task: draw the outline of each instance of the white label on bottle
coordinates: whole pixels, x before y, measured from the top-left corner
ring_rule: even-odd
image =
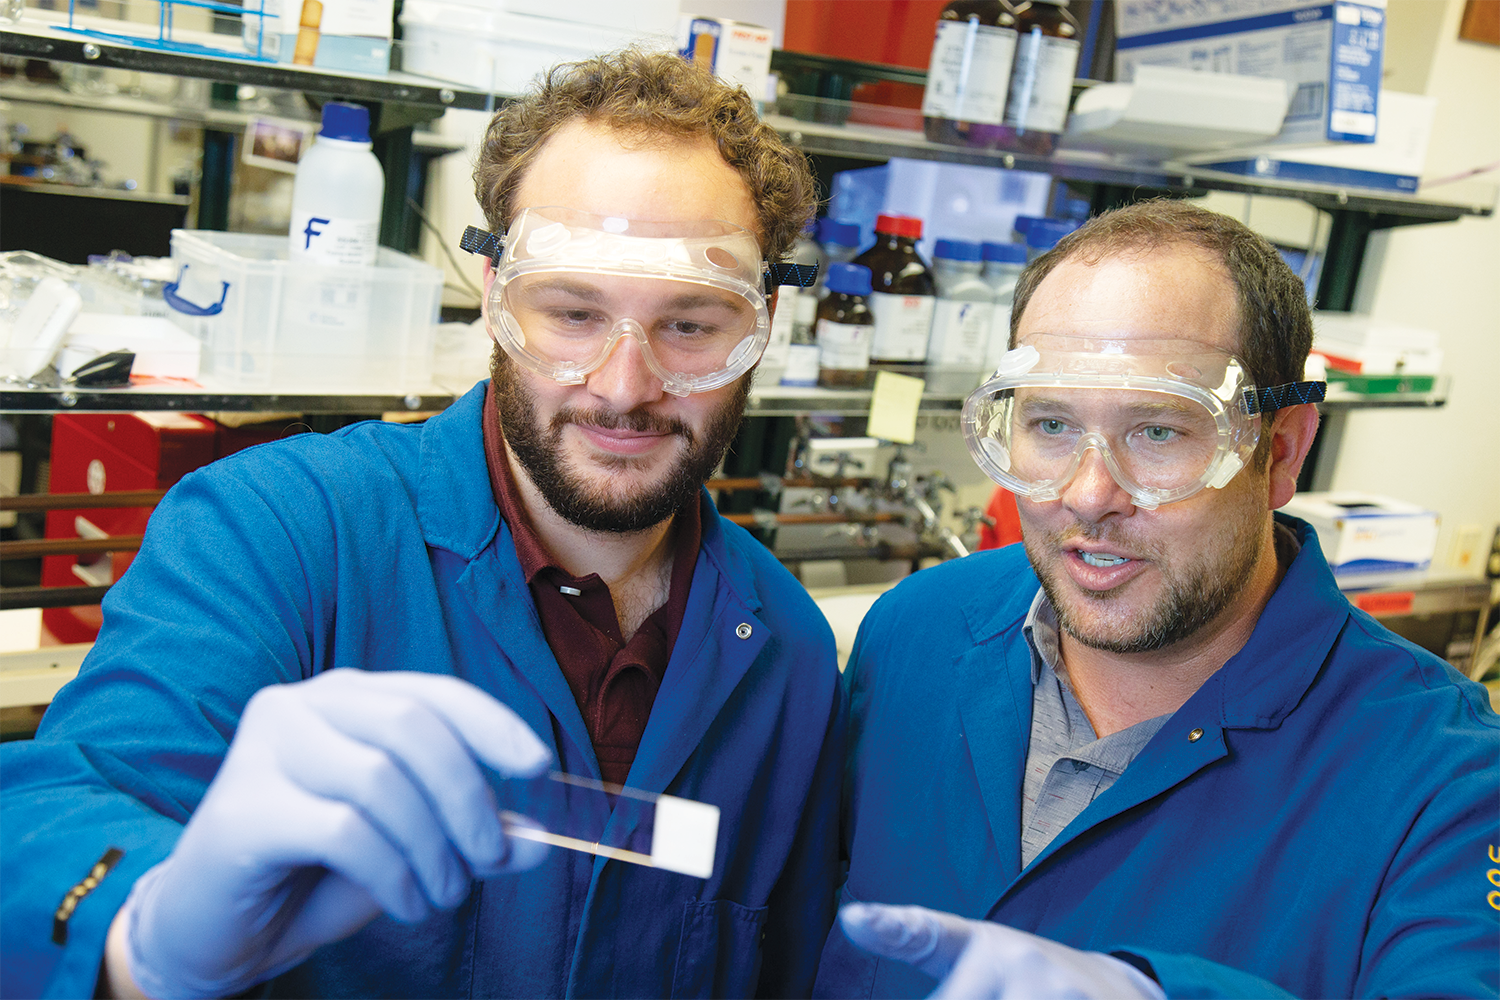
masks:
[[[872,343],[875,331],[875,326],[838,323],[827,320],[818,320],[816,330],[821,367],[827,369],[864,370],[869,368]]]
[[[984,360],[985,370],[992,372],[997,368],[1004,354],[1008,351],[1012,313],[1012,306],[1008,296],[1006,301],[993,305],[993,321]]]
[[[375,263],[379,224],[377,220],[355,220],[321,216],[314,212],[293,212],[291,234],[292,260],[329,265],[356,266],[369,266]]]
[[[771,367],[780,367],[786,364],[794,325],[797,306],[803,293],[799,286],[780,286],[767,345],[761,359],[761,364]]]
[[[935,307],[927,360],[930,365],[977,367],[983,364],[994,312],[993,303],[947,300],[939,299]]]
[[[1001,123],[1017,42],[1017,33],[1012,29],[980,25],[977,19],[962,21],[940,21],[937,25],[922,109],[923,115],[988,124]]]
[[[1019,40],[1004,119],[1005,125],[1028,130],[1061,133],[1066,119],[1081,44],[1077,40],[1044,35],[1040,28],[1034,28]]]
[[[877,293],[869,295],[869,307],[874,317],[875,338],[870,352],[875,359],[890,361],[920,361],[925,360],[935,303],[935,297]]]
[[[811,386],[817,384],[821,351],[817,344],[792,344],[788,346],[786,362],[781,379],[781,384],[795,386]]]

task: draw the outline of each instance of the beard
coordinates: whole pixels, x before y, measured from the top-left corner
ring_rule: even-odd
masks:
[[[1061,532],[1026,532],[1024,538],[1025,549],[1046,595],[1055,610],[1060,628],[1083,645],[1114,654],[1146,653],[1163,649],[1192,637],[1212,622],[1243,593],[1261,556],[1269,520],[1250,511],[1227,511],[1221,522],[1233,529],[1227,545],[1206,550],[1208,554],[1184,565],[1174,565],[1167,551],[1126,538],[1112,526],[1082,525]],[[1054,561],[1062,543],[1075,537],[1091,541],[1116,540],[1125,548],[1153,561],[1162,578],[1162,590],[1151,605],[1136,614],[1113,614],[1110,605],[1130,583],[1105,591],[1081,591],[1064,583],[1064,572]]]
[[[668,520],[697,493],[723,459],[740,426],[750,390],[751,376],[747,373],[699,430],[682,420],[637,409],[623,414],[607,409],[584,410],[570,405],[559,409],[543,427],[536,418],[535,397],[518,367],[498,345],[493,351],[490,368],[501,431],[509,448],[549,506],[567,522],[593,532],[625,533],[643,530]],[[568,424],[677,436],[682,440],[681,454],[661,478],[629,494],[607,480],[592,482],[565,461],[561,436]],[[624,456],[608,456],[597,461],[606,468],[625,472],[642,464],[640,460]]]

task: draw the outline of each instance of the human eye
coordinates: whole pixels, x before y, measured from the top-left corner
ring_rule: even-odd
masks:
[[[1066,422],[1057,418],[1040,418],[1033,423],[1036,428],[1043,436],[1059,436],[1071,429]]]
[[[1179,436],[1180,432],[1173,428],[1162,425],[1151,425],[1142,429],[1142,434],[1146,440],[1154,444],[1165,444]]]

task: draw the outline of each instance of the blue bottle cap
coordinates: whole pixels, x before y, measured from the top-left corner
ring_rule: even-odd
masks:
[[[826,286],[829,291],[843,294],[865,296],[870,294],[872,289],[871,272],[868,267],[850,263],[837,262],[829,265],[826,280]]]
[[[857,223],[841,221],[826,217],[818,219],[818,241],[823,244],[851,247],[858,247],[860,240],[860,230]]]
[[[327,138],[358,142],[370,142],[369,111],[365,106],[342,102],[328,102],[322,108],[322,123],[319,135]]]
[[[1032,223],[1042,220],[1036,217],[1017,215],[1013,223],[1013,230],[1024,238],[1027,234]]]
[[[982,258],[988,262],[1025,264],[1027,260],[1026,246],[1022,244],[1007,242],[985,242],[982,246]]]
[[[1083,223],[1074,220],[1038,219],[1033,221],[1027,232],[1026,243],[1029,248],[1043,250],[1050,249],[1058,243],[1062,238],[1080,227]]]
[[[938,258],[971,262],[981,261],[981,248],[979,243],[970,241],[951,239],[940,239],[936,241],[934,252],[934,259]]]

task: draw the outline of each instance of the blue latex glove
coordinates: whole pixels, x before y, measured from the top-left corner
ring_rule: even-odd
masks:
[[[1065,998],[1069,1000],[1167,1000],[1159,985],[1132,965],[1104,953],[1080,951],[1039,936],[991,922],[971,920],[921,907],[855,903],[842,906],[839,918],[844,932],[855,944],[876,955],[903,961],[941,981],[932,998]]]
[[[504,835],[491,790],[476,759],[505,775],[532,776],[545,768],[552,755],[523,721],[499,701],[458,678],[417,673],[333,670],[307,681],[265,688],[249,701],[224,761],[169,857],[140,878],[123,910],[130,972],[140,988],[154,998],[232,995],[299,963],[322,945],[348,937],[382,912],[409,923],[462,902],[473,879],[531,867],[543,860],[546,846]]]

